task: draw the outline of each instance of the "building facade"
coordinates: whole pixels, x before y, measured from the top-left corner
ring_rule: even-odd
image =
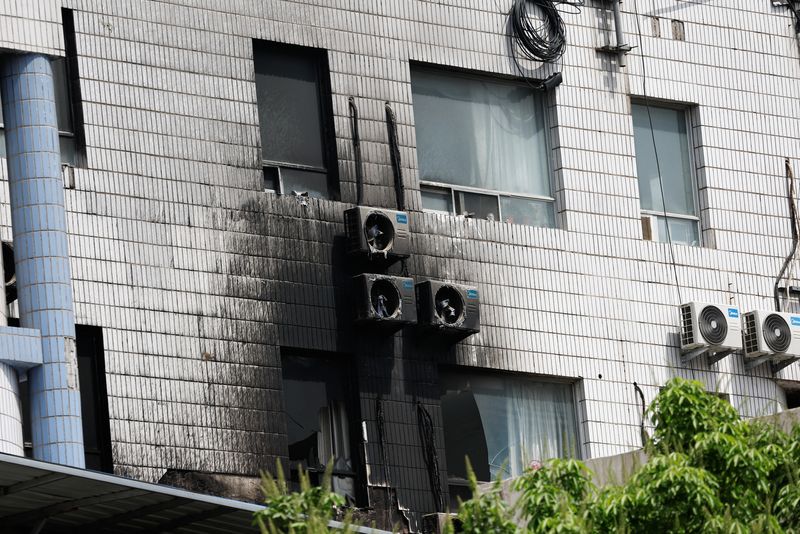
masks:
[[[463,455],[470,455],[480,479],[516,474],[528,463],[563,454],[595,459],[641,447],[642,408],[672,376],[695,378],[729,399],[744,417],[763,415],[797,406],[800,366],[752,365],[738,352],[718,360],[681,358],[680,303],[695,301],[737,306],[740,311],[773,310],[776,279],[793,245],[787,174],[798,167],[800,54],[792,11],[767,0],[702,1],[636,0],[625,2],[616,27],[611,2],[588,0],[582,7],[563,6],[568,48],[555,64],[522,60],[509,35],[511,1],[343,1],[30,0],[0,4],[0,64],[22,56],[50,58],[59,138],[87,465],[150,482],[162,481],[247,498],[260,470],[271,470],[277,459],[314,468],[333,462],[335,488],[384,524],[399,520],[416,532],[423,514],[444,510],[464,486]],[[478,291],[481,331],[458,341],[409,326],[393,333],[352,321],[359,296],[351,280],[362,271],[449,282]],[[343,214],[357,202],[359,169],[363,169],[362,205],[408,213],[410,255],[402,263],[358,262],[348,255]],[[13,242],[11,166],[0,165],[0,238]],[[621,56],[597,50],[619,44],[635,47]],[[560,71],[564,81],[555,88],[539,84]],[[780,285],[792,286],[793,258]],[[10,318],[21,311],[10,293]]]

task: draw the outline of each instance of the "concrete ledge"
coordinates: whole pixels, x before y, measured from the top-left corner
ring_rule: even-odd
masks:
[[[20,370],[26,370],[42,364],[43,360],[42,351],[41,336],[39,330],[25,328],[2,326],[0,329],[0,362],[11,366]]]

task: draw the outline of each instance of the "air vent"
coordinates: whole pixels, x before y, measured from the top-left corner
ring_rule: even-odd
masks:
[[[480,302],[479,293],[477,288],[444,282],[429,280],[416,285],[420,325],[431,331],[456,338],[462,338],[478,332],[480,328]]]
[[[758,341],[759,337],[757,329],[756,319],[756,315],[752,313],[746,313],[743,317],[743,342],[745,354],[752,354],[758,352]]]
[[[417,323],[417,315],[414,284],[411,278],[374,274],[362,274],[353,278],[356,314],[356,320],[359,324],[376,326],[389,331],[395,331],[406,325]]]
[[[779,315],[775,314],[770,314],[765,318],[762,328],[765,341],[768,347],[774,352],[779,353],[783,353],[787,351],[791,343],[791,334],[789,326],[785,319]]]
[[[692,306],[687,304],[681,306],[681,318],[682,322],[681,339],[681,345],[684,347],[690,346],[694,344],[694,332],[692,320]]]
[[[345,226],[347,237],[347,248],[349,253],[366,256],[373,259],[394,260],[408,257],[410,245],[409,218],[407,213],[398,211],[363,207],[357,207],[345,211]]]
[[[719,345],[723,343],[727,336],[728,330],[726,317],[718,307],[710,305],[703,307],[701,312],[698,326],[703,339],[711,345]]]

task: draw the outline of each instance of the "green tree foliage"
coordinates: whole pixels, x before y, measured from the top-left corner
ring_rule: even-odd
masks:
[[[262,474],[262,491],[265,497],[265,508],[254,514],[254,524],[258,526],[262,534],[328,534],[329,524],[338,510],[344,506],[344,498],[331,491],[331,481],[332,463],[327,468],[321,486],[312,486],[307,473],[300,468],[300,492],[291,492],[285,478],[281,463],[276,463],[277,479],[268,474]],[[348,515],[343,522],[343,527],[336,531],[345,534],[350,534],[356,532]]]
[[[699,382],[674,378],[663,388],[648,411],[655,426],[653,438],[646,448],[650,459],[624,485],[596,488],[587,469],[580,461],[556,459],[530,469],[509,488],[519,495],[513,508],[503,501],[499,482],[489,491],[461,504],[458,515],[467,533],[511,532],[508,523],[515,522],[514,532],[525,534],[556,533],[717,533],[721,534],[770,533],[800,534],[800,426],[789,434],[765,422],[742,421],[727,401],[706,392]],[[501,526],[496,530],[485,529],[487,518],[491,518],[491,524]]]

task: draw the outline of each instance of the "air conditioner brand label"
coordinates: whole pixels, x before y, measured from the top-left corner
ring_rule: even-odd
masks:
[[[468,299],[477,299],[479,296],[478,291],[474,289],[468,289],[466,293]]]
[[[411,280],[406,280],[404,281],[403,282],[403,287],[406,289],[413,289],[413,281]]]
[[[396,214],[396,219],[397,223],[403,224],[407,224],[408,222],[408,218],[407,214],[403,213],[400,213]]]
[[[738,308],[729,308],[728,311],[728,317],[731,318],[739,318],[739,312]]]
[[[791,322],[791,326],[796,327],[800,327],[800,316],[792,316],[790,320]]]

